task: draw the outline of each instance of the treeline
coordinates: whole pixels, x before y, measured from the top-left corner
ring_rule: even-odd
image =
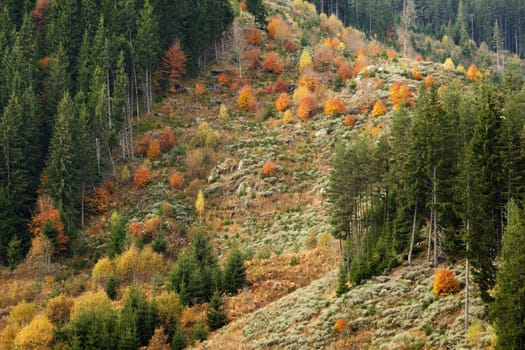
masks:
[[[78,223],[84,195],[106,170],[115,173],[117,159],[133,157],[133,127],[136,117],[145,111],[151,111],[155,93],[164,93],[172,79],[160,63],[163,53],[180,41],[183,53],[172,57],[186,57],[186,64],[181,62],[182,72],[195,73],[204,62],[202,54],[211,46],[219,53],[221,41],[234,16],[228,0],[189,1],[144,0],[52,0],[24,1],[0,0],[0,257],[0,263],[7,264],[8,255],[20,255],[17,250],[27,251],[30,240],[27,225],[33,213],[38,193],[50,197],[60,212],[69,235]],[[12,250],[7,255],[10,242]]]
[[[400,254],[410,261],[417,250],[426,249],[428,260],[435,266],[447,259],[468,256],[473,267],[474,278],[479,285],[483,299],[488,301],[492,299],[488,292],[494,286],[496,271],[495,260],[501,250],[506,219],[506,206],[510,199],[522,200],[525,192],[525,152],[524,121],[521,114],[525,104],[525,92],[521,89],[522,81],[514,68],[510,68],[502,83],[496,85],[489,76],[470,86],[455,81],[447,86],[423,86],[413,111],[400,107],[392,121],[390,135],[374,140],[360,138],[348,144],[342,143],[337,148],[330,177],[329,199],[332,204],[331,215],[334,236],[345,242],[342,282],[348,278],[357,283],[398,263]],[[424,248],[421,244],[421,236],[427,241]]]
[[[497,49],[503,49],[522,55],[525,48],[525,28],[523,24],[525,17],[525,2],[518,0],[392,0],[312,0],[319,11],[329,14],[336,14],[345,24],[358,28],[369,36],[386,40],[395,35],[396,29],[400,27],[403,16],[407,15],[406,8],[410,9],[411,27],[414,31],[431,35],[439,39],[446,35],[453,38],[457,45],[465,44],[468,39],[474,40],[478,45],[483,41],[496,51],[496,45],[502,45]],[[497,37],[502,42],[495,42]]]

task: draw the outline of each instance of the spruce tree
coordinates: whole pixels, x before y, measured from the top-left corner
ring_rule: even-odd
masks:
[[[216,291],[212,297],[209,305],[211,308],[207,313],[207,317],[206,322],[210,331],[213,331],[222,327],[226,324],[227,318],[227,314],[222,307],[224,302],[223,300]]]
[[[172,338],[171,342],[172,350],[183,350],[186,346],[187,344],[185,336],[183,332],[178,328],[175,332]]]
[[[244,258],[239,250],[235,249],[229,256],[226,263],[224,270],[224,290],[228,293],[235,294],[239,289],[243,288],[246,283],[246,268],[244,264]]]
[[[207,336],[207,332],[204,321],[198,321],[193,330],[192,339],[195,342],[202,341],[206,340]]]
[[[345,264],[341,264],[339,269],[338,276],[338,288],[337,286],[336,294],[338,297],[348,292],[349,291],[348,284],[348,272],[345,266]]]
[[[122,215],[117,212],[112,214],[111,219],[110,240],[108,252],[108,257],[112,258],[122,253],[124,249],[124,246],[126,238],[126,222]]]
[[[16,216],[13,208],[13,204],[11,200],[0,185],[0,264],[6,265],[7,264],[11,265],[11,262],[8,261],[8,257],[7,253],[11,242],[16,236]],[[13,260],[12,263],[16,263]]]
[[[525,278],[523,271],[525,264],[525,216],[523,210],[519,208],[515,201],[511,200],[508,205],[507,210],[507,218],[508,222],[505,232],[505,238],[501,258],[501,262],[496,278],[498,289],[494,302],[491,306],[491,316],[493,320],[497,336],[496,350],[516,350],[525,348],[525,330],[524,326],[525,322]]]

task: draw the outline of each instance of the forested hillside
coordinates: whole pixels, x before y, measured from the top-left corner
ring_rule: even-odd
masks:
[[[522,27],[525,9],[519,1],[435,0],[364,1],[208,0],[197,1],[145,0],[0,0],[0,350],[51,349],[183,349],[189,346],[219,349],[327,349],[520,349],[525,347],[523,293],[525,161],[525,101]]]

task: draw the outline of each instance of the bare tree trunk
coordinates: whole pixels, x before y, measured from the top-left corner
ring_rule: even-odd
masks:
[[[432,225],[433,217],[432,212],[430,216],[430,221],[428,225],[429,225],[428,230],[428,238],[427,257],[427,262],[430,263],[431,259],[430,255],[431,251],[432,237]]]
[[[101,173],[101,169],[100,162],[101,158],[100,149],[100,139],[97,137],[95,140],[96,154],[98,170],[98,174],[100,175]]]
[[[467,330],[469,326],[469,260],[468,256],[469,248],[468,241],[467,244],[467,255],[465,271],[465,316],[464,314],[465,322],[465,329]],[[467,219],[467,233],[469,230],[469,222]]]
[[[408,264],[411,265],[411,261],[413,250],[414,242],[415,238],[415,234],[417,218],[417,205],[416,203],[414,210],[413,220],[411,236],[409,251],[408,256]]]
[[[437,204],[436,193],[436,166],[434,166],[433,169],[433,197],[432,212],[434,216],[433,225],[433,244],[434,248],[433,257],[433,263],[434,267],[437,267],[438,263],[437,253],[438,249],[437,234],[437,212],[436,208]]]

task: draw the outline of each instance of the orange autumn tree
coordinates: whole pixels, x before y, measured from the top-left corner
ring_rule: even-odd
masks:
[[[250,27],[252,28],[248,28],[245,30],[245,34],[246,40],[249,45],[256,46],[261,46],[263,41],[261,32],[256,28],[254,27]]]
[[[186,56],[182,49],[179,41],[175,41],[171,47],[167,50],[162,59],[162,72],[168,77],[169,85],[169,90],[174,91],[175,84],[179,84],[182,77],[185,73]]]
[[[289,38],[290,34],[290,30],[288,24],[279,16],[274,16],[271,22],[267,25],[268,35],[269,37],[278,41],[283,41]]]
[[[271,52],[266,54],[264,60],[262,64],[262,66],[266,71],[271,72],[276,74],[280,74],[283,70],[283,66],[280,59],[276,53]]]
[[[476,66],[475,65],[471,65],[468,70],[466,74],[467,77],[473,81],[477,81],[480,74],[480,73]]]
[[[176,171],[174,171],[169,175],[168,180],[170,187],[176,189],[181,189],[183,185],[183,181],[184,179],[182,174]]]
[[[341,98],[331,97],[329,97],[324,106],[324,114],[328,116],[335,116],[343,114],[345,111],[346,107]]]
[[[286,110],[291,104],[291,100],[288,94],[284,92],[280,94],[275,103],[276,110],[280,112],[282,112]]]
[[[410,91],[407,83],[395,82],[391,87],[389,96],[394,105],[394,110],[398,110],[399,106],[404,106],[413,105],[415,102],[412,94]]]
[[[449,269],[441,268],[436,273],[434,278],[433,289],[433,293],[437,296],[442,297],[459,292],[460,288],[459,283],[453,272]]]
[[[152,177],[151,172],[148,168],[142,166],[140,167],[139,167],[135,173],[134,180],[135,185],[140,188],[147,186],[151,181]]]
[[[39,198],[37,202],[38,210],[38,214],[33,217],[29,226],[29,228],[35,239],[40,239],[43,235],[50,239],[55,247],[59,251],[65,251],[67,243],[69,242],[69,237],[64,234],[64,226],[61,219],[59,210],[55,206],[49,197],[44,196]]]
[[[302,120],[306,122],[315,108],[315,102],[311,96],[306,96],[302,98],[301,99],[297,108],[297,116]]]
[[[264,176],[266,177],[270,177],[275,175],[277,169],[275,163],[270,160],[267,160],[263,166],[262,171]]]
[[[160,149],[160,143],[158,139],[152,139],[149,145],[148,151],[147,154],[147,158],[150,160],[154,160],[160,158],[161,154]]]
[[[356,120],[355,116],[351,115],[346,115],[344,119],[344,125],[350,127],[350,126],[354,126],[356,122]]]

